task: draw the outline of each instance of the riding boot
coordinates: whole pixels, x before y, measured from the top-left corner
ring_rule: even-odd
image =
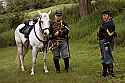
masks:
[[[65,70],[67,72],[68,72],[69,66],[69,58],[64,58]]]
[[[54,59],[54,63],[56,70],[57,74],[58,73],[60,72],[60,68],[59,59]]]
[[[113,70],[113,64],[108,64],[108,69],[109,75],[112,75],[110,76],[115,77]]]
[[[107,70],[107,64],[102,64],[103,67],[102,76],[105,77],[108,75]]]

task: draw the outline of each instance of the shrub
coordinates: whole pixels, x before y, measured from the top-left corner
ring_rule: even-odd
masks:
[[[9,30],[9,29],[8,16],[4,15],[0,15],[0,33],[5,31]]]
[[[0,47],[13,46],[15,45],[14,35],[14,31],[12,30],[10,31],[4,32],[0,34]]]

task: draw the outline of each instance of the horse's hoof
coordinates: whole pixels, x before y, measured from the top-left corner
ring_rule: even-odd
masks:
[[[25,69],[22,69],[22,72],[25,72]]]
[[[26,71],[25,70],[24,67],[21,67],[22,72]]]
[[[43,71],[46,73],[48,73],[48,70]]]
[[[31,72],[31,76],[34,76],[34,72]]]
[[[22,68],[22,72],[26,71],[24,70],[26,69]]]

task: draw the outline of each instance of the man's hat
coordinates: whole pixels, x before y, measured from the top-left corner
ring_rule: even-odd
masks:
[[[112,12],[108,10],[107,11],[103,11],[102,14],[106,14],[112,17]]]
[[[60,16],[62,16],[63,15],[62,11],[56,11],[55,15]]]

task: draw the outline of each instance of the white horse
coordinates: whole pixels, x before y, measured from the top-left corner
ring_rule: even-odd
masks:
[[[38,12],[40,13],[40,18],[39,16],[38,22],[37,22],[32,30],[29,35],[29,42],[32,47],[32,64],[31,75],[34,75],[35,67],[36,59],[38,52],[38,51],[40,48],[44,48],[45,47],[44,42],[48,41],[47,40],[47,38],[49,34],[50,21],[49,14],[52,12],[50,11],[47,13],[42,13]],[[24,28],[25,24],[21,24],[16,28],[15,33],[15,39],[17,47],[17,51],[20,65],[22,71],[25,71],[24,64],[24,57],[25,55],[24,50],[25,52],[24,42],[26,41],[26,37],[25,39],[24,34],[20,33],[19,31],[23,26]],[[46,73],[48,72],[47,65],[47,50],[43,51],[44,55],[43,57],[44,61],[44,72]],[[30,25],[32,23],[31,21]]]

